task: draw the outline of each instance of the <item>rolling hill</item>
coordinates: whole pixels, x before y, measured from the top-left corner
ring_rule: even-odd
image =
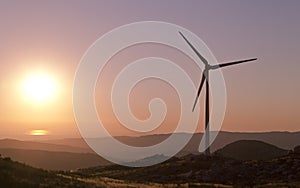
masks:
[[[294,152],[297,153],[299,153],[300,155],[300,144],[298,147],[297,145],[294,149]]]
[[[180,158],[174,157],[168,160],[163,163],[152,166],[140,168],[130,168],[122,166],[114,165],[102,167],[96,167],[85,169],[81,169],[77,171],[68,173],[70,176],[81,177],[85,177],[88,179],[97,181],[97,178],[104,177],[115,179],[119,179],[124,181],[142,183],[148,182],[165,184],[166,183],[171,183],[180,187],[249,187],[299,187],[300,183],[300,155],[295,153],[291,153],[287,155],[269,160],[249,160],[243,161],[225,157],[218,155],[207,156],[203,155],[195,155],[191,154]]]
[[[227,145],[236,141],[243,140],[253,140],[262,141],[287,150],[291,150],[295,147],[300,144],[300,132],[275,132],[253,133],[225,132],[221,131],[211,146],[211,150],[215,151],[222,148]],[[145,146],[149,146],[158,143],[162,141],[170,136],[170,134],[159,134],[155,135],[149,135],[137,137],[121,136],[115,137],[119,140],[130,145],[142,147]],[[89,147],[82,138],[69,138],[63,139],[42,141],[40,142],[46,143],[76,147],[88,149],[91,151]],[[203,135],[202,133],[195,133],[190,141],[185,147],[177,156],[183,156],[190,153],[197,153],[199,144]],[[185,136],[190,133],[176,133],[180,136]],[[104,140],[107,138],[99,138],[99,142]]]
[[[252,187],[299,187],[300,183],[300,154],[295,151],[283,156],[264,160],[238,160],[231,158],[225,157],[216,153],[210,156],[206,156],[201,154],[196,155],[190,154],[183,157],[174,157],[162,163],[152,166],[140,168],[132,168],[116,165],[101,166],[67,171],[46,171],[41,169],[37,169],[17,162],[14,162],[7,158],[0,156],[0,187],[75,187],[84,187],[88,188],[93,187],[173,187],[243,187],[247,186]],[[241,141],[228,145],[232,147],[239,149],[241,142],[245,150],[254,146],[272,148],[277,147],[255,141],[246,141],[246,144]],[[35,155],[34,151],[30,151]],[[46,153],[48,155],[52,152]]]
[[[23,141],[8,139],[0,140],[0,149],[4,149],[3,152],[15,160],[38,167],[49,169],[62,170],[90,167],[95,165],[108,164],[103,162],[101,157],[98,158],[93,155],[89,155],[86,153],[94,154],[94,153],[85,142],[82,138],[65,138],[67,139],[35,141]],[[227,145],[236,141],[243,140],[255,140],[265,142],[286,150],[291,150],[300,143],[300,132],[296,132],[292,133],[288,132],[251,133],[242,133],[220,132],[216,139],[212,145],[210,150],[214,151],[218,150]],[[116,138],[123,142],[135,146],[148,146],[162,141],[170,136],[170,134],[161,134],[157,135],[151,135],[136,137],[130,137],[124,136],[118,137]],[[190,154],[198,154],[198,146],[202,137],[201,132],[193,135],[191,141],[175,156],[180,157]],[[34,155],[45,156],[40,159],[33,161]],[[183,137],[189,135],[186,133],[177,133],[178,137]],[[62,158],[70,159],[63,164],[59,163]],[[107,138],[98,138],[99,142],[105,142]],[[23,153],[25,154],[20,155],[20,150],[28,150]],[[53,159],[55,159],[54,165],[48,165],[53,163]],[[124,160],[124,162],[131,162],[128,160]],[[156,156],[161,154],[152,154]],[[142,156],[140,160],[144,160]],[[49,154],[45,151],[51,152]],[[13,150],[7,150],[9,149],[15,149]],[[74,156],[73,160],[71,156]],[[82,157],[82,160],[78,159]],[[135,162],[137,161],[130,161]]]
[[[221,149],[218,150],[214,153],[227,157],[233,158],[239,160],[269,160],[274,158],[283,156],[287,154],[288,154],[288,150],[285,150],[272,145],[261,141],[251,140],[240,140],[227,145]]]
[[[10,160],[10,158],[4,158],[0,157],[0,187],[7,188],[32,188],[47,187],[52,188],[50,187],[62,188],[67,187],[82,188],[97,187],[94,185],[86,182],[82,182],[75,179],[64,178],[63,176],[60,176],[54,172],[47,171],[35,168]]]
[[[68,170],[82,168],[86,168],[96,166],[108,165],[110,163],[101,157],[96,154],[88,153],[81,153],[59,152],[36,150],[13,149],[9,148],[0,148],[0,153],[4,156],[9,157],[16,161],[22,162],[29,165],[34,167],[41,168],[49,170]]]
[[[4,139],[0,140],[0,148],[4,148],[23,149],[37,150],[54,151],[70,152],[74,153],[93,153],[89,147],[75,147],[77,146],[59,144],[45,143],[34,141],[23,141],[11,139]]]

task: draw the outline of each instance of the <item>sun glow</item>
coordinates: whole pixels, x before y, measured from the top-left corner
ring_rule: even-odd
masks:
[[[37,73],[39,74],[33,74],[27,77],[23,83],[22,86],[23,91],[27,99],[29,99],[35,102],[44,102],[49,100],[54,97],[57,91],[57,84],[54,79],[50,76],[46,74],[42,73]]]
[[[48,134],[48,131],[46,130],[31,130],[29,134],[33,136],[43,136]]]

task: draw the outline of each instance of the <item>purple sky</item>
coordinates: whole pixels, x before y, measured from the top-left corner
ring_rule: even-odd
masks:
[[[1,26],[0,35],[0,124],[2,128],[0,137],[19,135],[31,129],[38,128],[35,122],[28,121],[21,115],[28,107],[16,103],[14,87],[15,83],[25,71],[38,67],[46,68],[57,74],[65,86],[65,93],[64,98],[67,104],[59,112],[45,111],[53,121],[42,122],[43,128],[51,130],[57,134],[67,134],[65,129],[71,129],[70,137],[78,133],[73,119],[71,102],[72,98],[72,84],[76,68],[83,54],[92,43],[105,33],[116,27],[133,22],[151,20],[168,22],[183,26],[199,36],[208,46],[220,62],[258,56],[259,62],[247,65],[224,69],[223,73],[227,87],[228,101],[226,116],[224,121],[223,130],[234,131],[299,131],[300,119],[299,115],[300,109],[300,73],[299,51],[300,37],[299,11],[300,1],[295,0],[283,1],[278,0],[250,1],[240,1],[236,0],[228,1],[120,1],[49,1],[22,1],[8,0],[0,2],[0,22]],[[53,124],[64,125],[64,130],[58,126],[48,127]],[[60,118],[55,118],[58,112]],[[29,115],[35,116],[33,112]]]

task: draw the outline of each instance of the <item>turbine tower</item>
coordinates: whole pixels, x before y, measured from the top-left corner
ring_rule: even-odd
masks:
[[[206,92],[205,111],[205,142],[206,148],[205,153],[206,155],[210,155],[209,136],[210,131],[209,128],[210,128],[209,125],[210,120],[208,119],[210,118],[209,113],[209,71],[229,66],[252,61],[257,60],[257,58],[242,60],[226,63],[219,64],[215,65],[210,65],[208,62],[196,49],[187,39],[179,30],[179,33],[192,49],[197,55],[204,64],[205,66],[202,76],[200,84],[192,110],[193,112],[194,110],[196,105],[203,86],[204,82],[206,82]]]

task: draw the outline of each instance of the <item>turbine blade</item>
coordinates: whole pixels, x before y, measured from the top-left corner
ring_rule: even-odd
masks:
[[[251,59],[241,60],[232,62],[219,64],[211,66],[211,69],[216,69],[228,66],[242,63],[247,62],[253,61],[257,60],[257,58],[253,58]]]
[[[208,65],[208,62],[207,61],[196,49],[187,39],[179,30],[179,33],[188,44],[193,50],[205,65]]]
[[[201,90],[203,86],[205,79],[205,75],[203,72],[202,77],[199,88],[198,89],[197,95],[193,106],[192,112],[193,112],[197,103],[199,96],[201,92]]]

